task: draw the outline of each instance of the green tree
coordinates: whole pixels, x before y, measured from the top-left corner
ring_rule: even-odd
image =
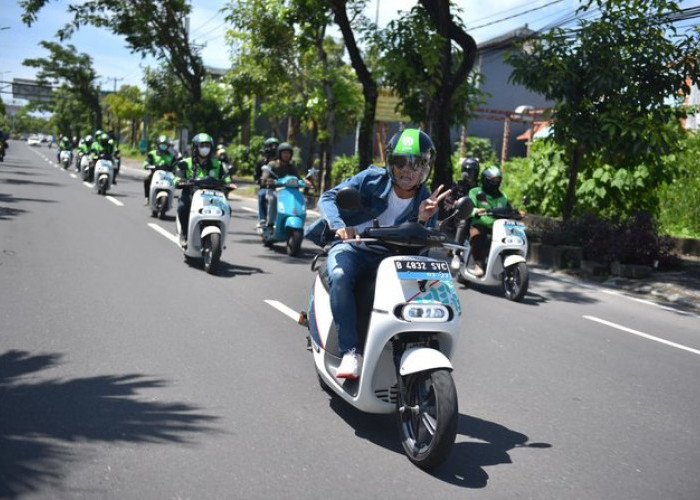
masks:
[[[205,75],[205,71],[199,51],[190,43],[185,21],[191,10],[190,3],[186,0],[89,0],[70,3],[67,10],[73,15],[73,21],[59,31],[58,35],[61,40],[69,38],[75,30],[84,25],[107,28],[113,33],[124,37],[128,47],[134,52],[144,55],[152,55],[165,63],[186,89],[190,100],[195,103],[199,102],[202,96],[202,85]],[[20,4],[24,10],[22,18],[29,27],[37,18],[38,13],[49,0],[21,0]]]
[[[116,122],[112,127],[121,132],[121,122],[126,120],[129,124],[129,142],[131,147],[136,147],[138,138],[138,131],[139,125],[144,116],[145,108],[143,97],[139,88],[131,85],[123,85],[118,92],[108,95],[103,99],[108,111],[114,118]]]
[[[467,33],[458,16],[452,11],[449,0],[421,0],[419,4],[396,20],[391,22],[383,32],[380,43],[383,50],[381,61],[387,84],[393,88],[401,98],[401,109],[416,123],[424,124],[436,147],[436,163],[433,175],[433,185],[450,185],[452,180],[451,149],[451,126],[465,120],[469,108],[474,109],[482,99],[473,82],[466,78],[473,67],[476,55],[476,43]]]
[[[102,123],[102,114],[99,101],[99,91],[94,82],[97,76],[92,66],[92,59],[88,54],[78,53],[73,45],[64,46],[55,42],[43,41],[39,44],[49,52],[49,57],[25,59],[22,64],[30,67],[39,68],[37,79],[41,85],[51,82],[58,82],[65,84],[61,93],[54,98],[74,99],[88,109],[92,117],[92,123],[95,128],[100,128]],[[53,105],[49,104],[44,109],[52,110]],[[60,103],[55,106],[60,108]]]
[[[520,49],[510,53],[506,59],[514,68],[512,80],[544,95],[555,103],[553,110],[554,141],[564,148],[569,159],[566,176],[567,186],[561,209],[563,218],[568,220],[574,212],[576,204],[577,179],[582,172],[587,179],[615,175],[600,168],[603,163],[629,171],[628,179],[639,179],[636,167],[647,169],[644,182],[638,182],[639,200],[653,200],[649,195],[664,179],[662,156],[678,145],[679,127],[665,127],[665,123],[677,123],[683,112],[681,108],[668,103],[669,97],[689,91],[687,79],[697,83],[700,72],[698,61],[698,34],[677,35],[672,23],[673,15],[679,11],[677,2],[662,0],[587,1],[580,11],[586,11],[595,3],[602,14],[593,21],[581,20],[577,29],[572,31],[558,29],[526,42]],[[598,196],[607,188],[598,185]]]

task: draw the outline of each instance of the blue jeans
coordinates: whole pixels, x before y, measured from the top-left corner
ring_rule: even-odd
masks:
[[[359,277],[366,273],[375,271],[387,253],[377,253],[353,244],[345,243],[338,243],[331,248],[328,253],[327,264],[330,288],[330,304],[332,313],[338,332],[338,344],[340,352],[344,353],[357,347],[358,338],[357,327],[357,307],[354,293],[355,285]]]
[[[267,202],[266,197],[268,189],[266,188],[260,188],[258,192],[258,220],[267,220]]]

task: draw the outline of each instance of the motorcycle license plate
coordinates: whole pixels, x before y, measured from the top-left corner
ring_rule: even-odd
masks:
[[[444,261],[410,259],[396,260],[395,265],[398,277],[403,280],[442,280],[451,279],[451,276],[448,264]]]

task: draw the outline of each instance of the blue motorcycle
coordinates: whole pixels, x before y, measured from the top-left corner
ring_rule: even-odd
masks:
[[[263,244],[267,247],[271,247],[278,242],[286,241],[286,251],[289,256],[298,256],[303,238],[303,230],[306,218],[306,202],[301,190],[306,184],[304,180],[293,176],[286,176],[275,180],[275,187],[268,192],[268,220],[275,221],[273,226],[258,227],[258,232],[262,238]]]

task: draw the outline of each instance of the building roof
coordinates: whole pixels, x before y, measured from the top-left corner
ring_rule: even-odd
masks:
[[[537,32],[530,29],[525,24],[523,27],[517,28],[501,35],[481,43],[476,46],[479,53],[487,52],[509,48],[519,41],[535,36]]]

